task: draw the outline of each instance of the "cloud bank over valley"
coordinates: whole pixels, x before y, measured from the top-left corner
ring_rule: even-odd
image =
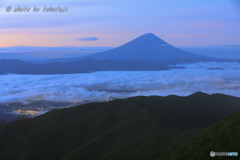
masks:
[[[76,100],[80,102],[89,101],[104,101],[119,98],[123,98],[142,95],[144,96],[155,95],[165,96],[168,95],[176,95],[185,96],[193,93],[197,91],[200,91],[211,94],[216,93],[221,93],[240,97],[240,63],[217,63],[213,62],[211,63],[201,63],[181,65],[176,65],[179,67],[184,67],[187,69],[174,69],[166,71],[140,71],[132,72],[128,71],[106,72],[97,72],[80,74],[62,75],[17,75],[11,74],[5,75],[1,75],[0,88],[1,88],[0,97],[0,103],[4,103],[19,102],[26,103],[38,100],[56,101],[57,102],[66,101],[68,102]]]

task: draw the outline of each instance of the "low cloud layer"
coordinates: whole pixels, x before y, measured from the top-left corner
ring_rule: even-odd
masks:
[[[152,95],[159,95],[164,96],[173,94],[183,96],[191,94],[197,91],[201,91],[209,94],[216,93],[221,93],[240,97],[240,63],[196,63],[198,64],[178,65],[179,66],[183,66],[187,69],[175,69],[168,71],[152,71],[150,72],[146,71],[128,72],[124,71],[112,72],[101,72],[66,75],[1,75],[0,88],[1,88],[0,97],[0,103],[21,102],[26,103],[37,99],[55,101],[72,101],[76,100],[81,101],[103,101],[118,98],[124,98],[134,96],[143,95],[147,96]]]

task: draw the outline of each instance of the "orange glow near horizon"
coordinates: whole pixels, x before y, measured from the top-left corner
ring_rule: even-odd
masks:
[[[240,36],[239,29],[240,25],[238,8],[240,4],[227,1],[189,1],[176,1],[172,0],[166,1],[153,1],[150,3],[146,0],[142,0],[137,2],[133,1],[113,1],[109,0],[101,1],[90,0],[85,2],[75,0],[50,2],[37,0],[33,2],[26,0],[21,1],[13,0],[2,0],[0,11],[0,38],[1,40],[0,47],[21,46],[39,46],[54,47],[67,46],[110,47],[118,47],[136,38],[145,33],[151,32],[168,43],[174,46],[185,46],[194,47],[218,45],[232,45],[239,44]],[[44,6],[51,6],[55,4],[69,7],[69,11],[65,13],[47,13],[42,11]],[[15,6],[24,7],[28,7],[32,10],[29,12],[14,12]],[[96,37],[97,41],[76,41],[76,39],[86,38],[84,37]],[[38,13],[33,12],[33,6],[40,7],[41,11]],[[6,7],[13,6],[11,11],[7,12]]]
[[[130,39],[123,36],[125,35],[113,34],[109,35],[109,34],[104,35],[102,34],[92,34],[95,36],[99,38],[99,40],[93,41],[77,41],[76,39],[82,38],[85,37],[90,37],[93,35],[89,34],[37,34],[33,35],[23,34],[0,34],[0,39],[4,40],[0,43],[0,47],[22,46],[41,46],[50,47],[71,46],[79,46],[100,47],[116,47],[122,45],[127,42],[133,39]],[[130,37],[135,38],[135,35]]]
[[[53,47],[70,46],[75,47],[73,46],[80,47],[117,47],[122,45],[136,38],[142,34],[134,34],[128,35],[115,33],[117,34],[93,34],[100,40],[92,41],[77,41],[76,39],[84,37],[91,37],[91,34],[51,34],[33,35],[15,34],[17,35],[9,34],[0,34],[1,44],[0,42],[0,47],[24,46],[34,46]],[[209,46],[207,45],[210,41],[212,45],[228,45],[225,40],[223,36],[219,35],[215,35],[214,38],[210,39],[208,34],[204,34],[200,35],[188,34],[160,34],[162,35],[156,34],[161,38],[168,43],[174,46],[182,46],[186,47],[190,46],[194,47],[203,46]],[[238,40],[239,36],[233,36],[230,38]],[[204,43],[203,39],[208,39],[209,41],[208,43]],[[199,36],[199,39],[194,38]]]
[[[5,40],[0,43],[0,47],[23,46],[32,46],[55,47],[67,46],[92,47],[117,47],[122,45],[136,38],[145,32],[136,32],[130,33],[126,32],[126,33],[122,32],[118,33],[110,31],[109,32],[105,31],[103,33],[86,31],[85,29],[80,26],[64,26],[65,27],[45,28],[18,28],[0,29],[0,39]],[[165,41],[172,45],[177,46],[186,46],[187,43],[189,46],[193,45],[197,45],[197,43],[194,43],[194,39],[193,35],[183,34],[179,36],[179,34],[159,33],[154,33]],[[84,37],[96,37],[100,40],[92,41],[77,41],[75,40]],[[70,33],[75,31],[79,27],[81,28],[82,32],[77,34],[75,33]]]

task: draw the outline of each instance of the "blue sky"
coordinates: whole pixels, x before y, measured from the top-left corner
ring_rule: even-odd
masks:
[[[144,33],[152,32],[164,40],[176,46],[200,46],[223,45],[235,45],[240,44],[240,17],[239,0],[233,0],[175,0],[113,0],[53,0],[43,1],[37,0],[33,1],[27,0],[20,1],[14,0],[1,0],[0,5],[0,38],[4,40],[0,45],[0,47],[15,46],[48,46],[52,47],[61,46],[80,46],[115,47],[123,44],[139,36]],[[62,13],[47,13],[42,11],[44,7],[68,7],[68,12]],[[16,7],[31,8],[30,12],[13,12]],[[76,41],[76,39],[88,39],[88,37],[95,37],[95,41],[84,40],[80,41]],[[32,12],[34,7],[40,8],[40,12],[36,13]],[[12,6],[12,11],[6,13],[6,8]]]

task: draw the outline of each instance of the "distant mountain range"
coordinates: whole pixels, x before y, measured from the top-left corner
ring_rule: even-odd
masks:
[[[6,74],[10,73],[15,74],[31,74],[35,75],[48,74],[67,74],[82,73],[86,73],[98,71],[152,71],[167,70],[171,68],[167,65],[161,62],[150,61],[132,60],[119,61],[105,60],[99,60],[89,59],[88,57],[88,59],[76,61],[68,62],[52,62],[41,64],[33,64],[25,62],[18,60],[14,60],[4,59],[0,60],[0,74]]]
[[[185,143],[197,134],[202,132],[204,128],[214,124],[226,115],[240,109],[240,98],[218,94],[210,95],[198,92],[187,97],[183,97],[171,95],[164,97],[155,96],[145,97],[136,97],[99,103],[91,103],[66,109],[53,110],[43,115],[33,118],[24,119],[6,124],[0,124],[0,160],[16,159],[21,160],[51,160],[55,159],[60,160],[74,160],[78,159],[97,160],[136,160],[162,160],[169,156]],[[238,139],[234,139],[239,135],[239,126],[238,122],[239,118],[239,114],[219,122],[213,129],[205,129],[203,135],[197,137],[192,143],[188,144],[182,152],[177,152],[184,156],[182,159],[190,159],[184,155],[186,153],[197,159],[200,155],[201,159],[208,159],[210,150],[216,151],[221,148],[227,151],[236,151],[234,147],[230,150],[224,146],[239,146]],[[212,148],[207,146],[215,146],[215,144],[223,144]],[[217,141],[219,136],[221,141]],[[201,153],[195,155],[194,153]],[[238,127],[238,130],[234,129]]]
[[[64,60],[65,61],[70,60],[68,61],[78,60],[73,58],[76,58],[74,57],[82,56],[95,53],[104,51],[110,49],[114,48],[112,47],[81,47],[77,46],[61,47],[49,47],[29,46],[14,46],[10,47],[0,47],[0,57],[7,59],[18,59],[32,63],[46,63],[52,61],[60,61]]]
[[[15,59],[4,59],[0,60],[0,74],[14,73],[15,74],[62,74],[85,73],[97,71],[153,71],[166,70],[171,68],[167,65],[182,63],[209,62],[210,61],[223,62],[231,62],[235,61],[240,62],[240,60],[232,60],[220,59],[197,55],[183,51],[172,46],[153,34],[149,33],[141,36],[128,43],[116,48],[106,51],[97,53],[87,56],[79,57],[75,58],[75,61],[69,61],[72,59],[65,59],[69,62],[51,62],[39,64],[28,63]]]
[[[80,46],[66,47],[48,47],[28,46],[15,46],[11,47],[0,47],[0,59],[4,58],[7,59],[18,59],[31,63],[45,63],[53,61],[66,62],[80,60],[80,56],[84,56],[113,49],[115,47],[88,47],[84,46],[78,47]],[[175,48],[177,48],[184,51],[195,54],[200,55],[224,59],[240,59],[240,54],[239,56],[240,49],[240,45],[221,45],[217,46],[212,46],[190,47],[183,47],[179,46]]]
[[[46,64],[32,64],[19,60],[2,59],[1,61],[0,59],[0,74],[14,73],[15,74],[67,74],[80,73],[84,73],[88,72],[86,71],[81,68],[70,68],[70,69],[64,66],[55,66],[48,63]]]
[[[240,54],[239,56],[240,50],[240,45],[223,45],[221,46],[212,46],[194,47],[178,47],[181,49],[188,52],[201,55],[213,57],[217,58],[226,59],[240,59]]]

